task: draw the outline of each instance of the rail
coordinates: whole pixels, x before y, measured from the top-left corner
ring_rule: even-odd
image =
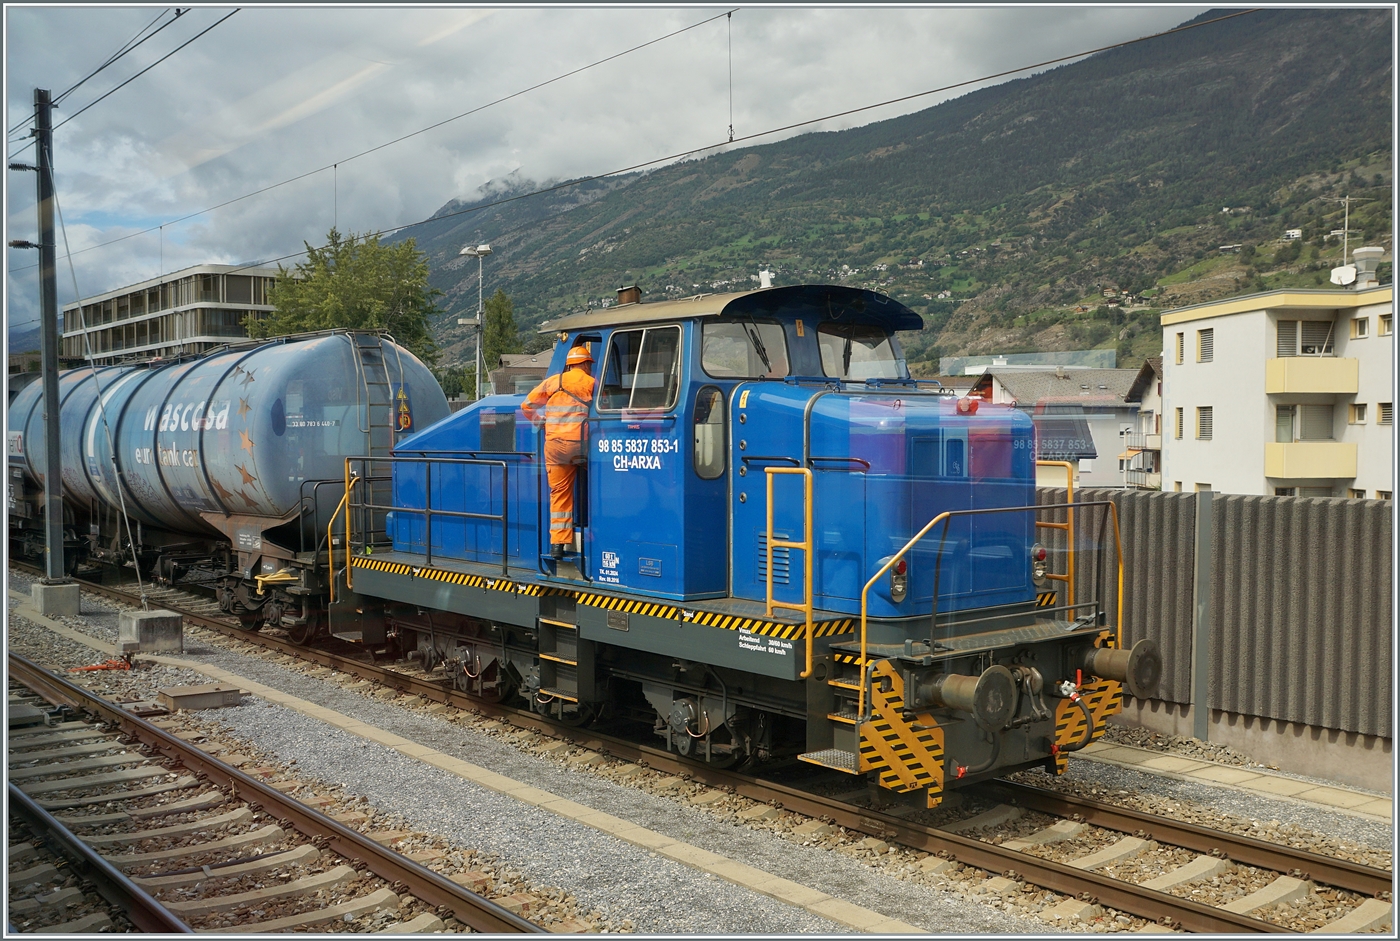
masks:
[[[772,617],[775,607],[803,612],[805,619],[804,633],[805,657],[805,668],[800,674],[800,678],[805,679],[811,676],[813,669],[812,635],[813,631],[813,485],[812,472],[809,468],[770,467],[763,467],[766,480],[766,538],[765,542],[766,560],[766,617]],[[799,475],[803,478],[804,501],[804,523],[803,538],[799,541],[774,539],[774,501],[773,497],[774,477],[780,475]],[[803,603],[799,604],[774,600],[773,591],[773,552],[776,547],[802,551],[804,559]]]
[[[509,575],[509,483],[510,463],[504,460],[491,460],[476,458],[450,458],[395,456],[386,457],[346,457],[346,479],[348,488],[352,463],[360,462],[365,469],[374,464],[408,464],[420,464],[425,467],[424,508],[376,504],[371,500],[357,504],[352,500],[346,504],[346,533],[347,553],[352,543],[350,525],[351,507],[371,514],[376,510],[408,515],[422,514],[425,521],[424,550],[426,565],[432,565],[432,527],[434,517],[488,520],[498,522],[501,528],[501,569],[503,575]],[[434,509],[432,505],[432,488],[433,467],[439,465],[500,467],[501,471],[501,513],[480,513],[460,510]],[[468,485],[464,479],[462,491],[465,505]],[[347,556],[347,586],[350,587],[349,570],[351,566]]]
[[[145,933],[194,934],[193,930],[168,909],[69,830],[12,782],[7,785],[9,811],[24,819],[47,844],[70,862],[74,873],[88,880],[103,898],[126,914],[136,928]]]
[[[826,817],[849,830],[929,852],[944,853],[965,864],[999,874],[1011,869],[1029,884],[1075,896],[1090,891],[1104,905],[1155,921],[1168,917],[1182,930],[1226,933],[1281,931],[1281,927],[1110,877],[909,821],[900,817],[688,759],[657,747],[643,745],[589,728],[563,727],[525,709],[481,701],[433,678],[397,672],[382,665],[295,644],[265,633],[249,634],[223,621],[184,611],[189,621],[278,653],[326,666],[433,701],[473,710],[517,727],[553,736],[567,735],[576,746],[676,775],[687,774],[713,787],[732,787],[738,795],[812,817]],[[1053,799],[1092,824],[1127,833],[1141,830],[1152,838],[1204,852],[1220,849],[1232,860],[1283,872],[1296,869],[1330,885],[1371,896],[1391,889],[1393,873],[1289,847],[1249,839],[1230,832],[1209,830],[1058,792]],[[1016,785],[1017,792],[1007,794],[1027,807],[1055,813],[1055,808],[1042,805],[1025,785]],[[115,587],[83,582],[84,589],[130,603],[136,597]],[[16,566],[39,574],[43,570],[15,561]],[[1190,828],[1196,836],[1182,837],[1177,830]]]
[[[1094,501],[1076,504],[1070,503],[1015,507],[1003,507],[968,510],[946,511],[935,516],[882,565],[862,588],[860,611],[860,662],[863,666],[863,676],[858,695],[857,722],[864,722],[869,718],[865,711],[871,676],[868,660],[868,592],[874,585],[940,522],[944,524],[943,540],[947,539],[947,528],[953,517],[985,515],[1015,512],[1037,512],[1045,510],[1107,506],[1112,517],[1117,560],[1118,588],[1116,610],[1115,645],[1122,647],[1122,595],[1124,575],[1117,507],[1112,501]],[[935,571],[935,584],[933,596],[933,614],[930,628],[931,636],[937,625],[938,573],[941,569],[943,543],[940,543]],[[1068,608],[1078,607],[1072,604]]]
[[[12,651],[8,656],[8,674],[53,703],[92,713],[165,756],[176,758],[193,773],[222,788],[233,787],[243,800],[260,804],[287,829],[295,829],[314,840],[325,839],[324,847],[346,858],[363,862],[370,872],[390,883],[403,882],[414,896],[433,906],[447,906],[457,919],[477,931],[489,933],[520,932],[542,933],[543,929],[362,834],[277,790],[270,784],[241,771],[84,688],[55,675]]]
[[[1067,542],[1067,553],[1066,572],[1062,574],[1048,573],[1048,579],[1066,582],[1066,603],[1072,607],[1075,602],[1075,562],[1076,544],[1074,524],[1074,510],[1072,506],[1066,511],[1066,521],[1062,523],[1051,521],[1036,521],[1036,527],[1065,531]],[[1062,467],[1066,474],[1067,504],[1074,504],[1074,468],[1069,462],[1057,461],[1039,461],[1035,461],[1036,467]]]

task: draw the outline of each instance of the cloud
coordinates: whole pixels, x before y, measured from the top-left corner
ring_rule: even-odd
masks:
[[[494,179],[561,179],[597,173],[726,139],[730,122],[732,34],[732,123],[741,135],[1168,28],[1206,9],[1173,7],[838,8],[764,7],[739,12],[356,160],[346,157],[714,15],[715,8],[376,9],[313,7],[249,7],[56,133],[57,180],[72,242],[92,245],[145,227],[149,219],[174,219],[332,163],[340,166],[166,228],[74,256],[79,291],[87,295],[184,266],[219,260],[244,262],[273,258],[318,241],[334,222],[344,231],[367,231],[416,221]],[[25,117],[35,85],[61,90],[77,80],[153,17],[150,8],[11,6],[6,11],[7,128]],[[69,113],[223,16],[227,9],[198,8],[73,96]],[[33,238],[33,185],[28,176],[7,174],[6,238]],[[21,316],[37,308],[31,254],[10,249],[6,316]],[[932,106],[942,95],[830,122],[820,129],[849,127]],[[60,300],[72,299],[71,280],[60,279]]]

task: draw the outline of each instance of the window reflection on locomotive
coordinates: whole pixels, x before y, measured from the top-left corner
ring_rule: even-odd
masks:
[[[854,380],[903,378],[902,364],[896,356],[889,334],[878,326],[867,324],[822,324],[817,330],[823,370],[828,377]]]
[[[598,401],[599,410],[642,409],[669,409],[674,405],[679,384],[679,354],[681,333],[678,325],[640,330],[615,331],[609,341],[602,388]]]
[[[725,412],[722,392],[717,387],[707,386],[697,394],[694,415],[694,464],[696,472],[702,479],[711,480],[720,477],[724,470],[725,457],[724,428]]]
[[[779,324],[767,322],[723,321],[707,321],[702,328],[702,366],[708,375],[715,378],[779,378],[788,374],[788,360],[784,330]],[[769,367],[765,367],[759,352],[760,345],[769,362]],[[759,343],[753,342],[755,334]]]

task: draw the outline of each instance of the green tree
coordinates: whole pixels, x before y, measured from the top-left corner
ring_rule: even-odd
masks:
[[[522,347],[511,299],[500,288],[484,302],[483,371],[487,376],[499,365],[499,358],[502,354],[522,352]]]
[[[430,319],[441,312],[434,301],[442,293],[428,285],[428,262],[411,238],[397,245],[383,245],[376,234],[343,236],[332,227],[324,247],[315,248],[306,243],[307,259],[291,271],[281,266],[269,297],[276,310],[266,318],[244,320],[250,336],[258,338],[337,328],[387,331],[402,345],[428,363],[435,363],[437,352],[429,327]]]

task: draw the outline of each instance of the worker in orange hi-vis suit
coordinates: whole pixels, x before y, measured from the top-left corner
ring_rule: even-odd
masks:
[[[587,347],[579,346],[568,351],[565,372],[547,378],[528,394],[521,408],[530,421],[537,422],[542,407],[545,426],[545,461],[550,490],[550,529],[551,557],[561,560],[566,546],[573,542],[573,494],[578,466],[586,460],[585,432],[589,404],[593,395],[596,381],[589,372],[593,359]]]

